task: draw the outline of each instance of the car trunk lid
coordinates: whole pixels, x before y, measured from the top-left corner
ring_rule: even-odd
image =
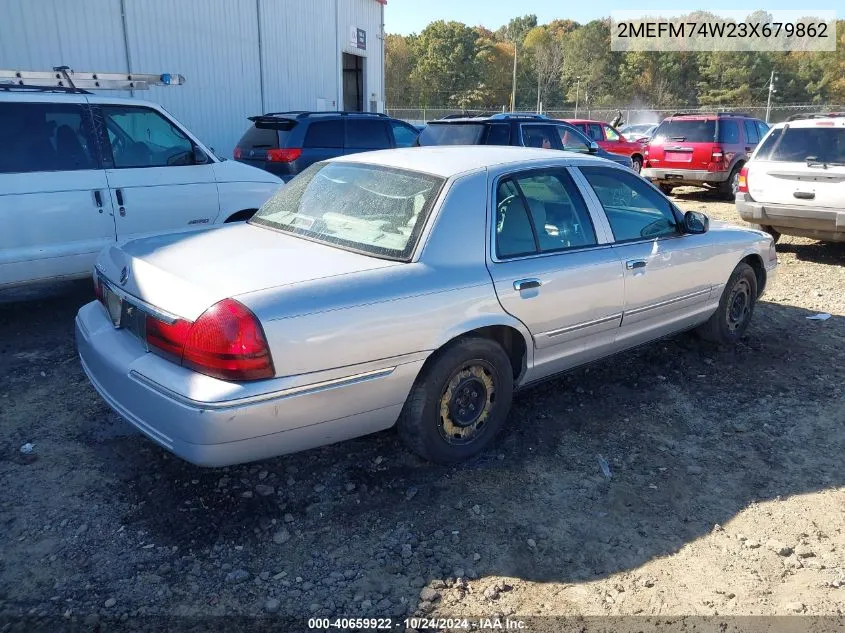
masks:
[[[135,298],[169,314],[193,321],[209,307],[220,300],[268,288],[306,282],[316,279],[399,265],[395,262],[347,251],[251,224],[232,224],[187,234],[171,234],[138,239],[109,247],[98,258],[97,269],[118,291],[127,294],[130,302]]]

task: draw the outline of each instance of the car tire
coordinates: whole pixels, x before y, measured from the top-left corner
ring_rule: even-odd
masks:
[[[659,184],[658,186],[661,191],[667,196],[671,195],[674,188],[672,185],[663,184]]]
[[[756,303],[758,291],[756,275],[752,267],[742,261],[734,270],[726,285],[719,302],[718,308],[706,323],[699,327],[697,331],[700,337],[711,342],[728,345],[737,343],[745,332],[751,320]]]
[[[467,337],[458,340],[438,352],[429,360],[413,386],[397,422],[398,435],[409,449],[427,460],[444,464],[460,462],[474,456],[488,446],[505,422],[511,407],[514,385],[513,369],[508,355],[498,343],[485,338]]]
[[[634,156],[636,157],[632,157],[632,168],[636,173],[640,174],[643,164],[643,159],[638,156]]]
[[[767,233],[772,237],[774,243],[776,244],[779,240],[781,236],[781,233],[771,226],[765,225],[761,225],[761,229]]]
[[[720,194],[727,200],[735,200],[738,189],[738,183],[739,173],[742,167],[742,164],[737,164],[731,171],[727,180],[719,184],[718,189]]]

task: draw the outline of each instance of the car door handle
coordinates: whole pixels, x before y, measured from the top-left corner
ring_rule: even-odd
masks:
[[[815,192],[794,191],[793,195],[796,199],[800,199],[811,200],[815,198]]]
[[[639,259],[637,260],[628,260],[626,263],[626,268],[629,270],[633,270],[645,268],[647,264],[647,260]]]
[[[93,194],[94,196],[95,203],[98,208],[99,213],[103,213],[103,208],[101,192],[98,190],[94,190]]]
[[[121,217],[125,217],[126,211],[124,206],[124,199],[123,194],[121,189],[116,189],[115,192],[117,202],[119,206],[119,213]]]
[[[513,288],[517,291],[521,291],[535,288],[539,288],[542,284],[541,280],[535,279],[521,279],[513,282]]]

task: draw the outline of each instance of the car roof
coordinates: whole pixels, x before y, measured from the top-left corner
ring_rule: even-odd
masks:
[[[815,118],[799,119],[777,123],[771,126],[778,129],[788,126],[791,128],[836,127],[845,127],[845,117],[838,116],[836,117],[819,117]]]
[[[160,104],[135,98],[125,98],[106,96],[88,92],[55,92],[48,90],[41,91],[31,90],[9,90],[0,90],[0,100],[7,101],[30,102],[79,103],[85,100],[93,104],[129,105],[161,108]]]
[[[525,163],[559,161],[564,164],[568,160],[574,159],[592,161],[602,164],[617,165],[602,158],[583,154],[552,149],[527,148],[515,146],[457,145],[429,146],[384,150],[353,154],[330,159],[328,162],[362,163],[421,172],[446,178],[473,171],[506,164],[520,165]]]
[[[559,119],[562,121],[575,124],[591,124],[589,123],[598,124],[605,124],[605,121],[588,119],[570,119]]]

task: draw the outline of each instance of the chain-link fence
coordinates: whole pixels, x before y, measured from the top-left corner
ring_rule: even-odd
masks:
[[[694,114],[699,113],[726,112],[744,113],[762,120],[766,119],[766,105],[755,105],[751,106],[725,107],[716,106],[702,107],[678,107],[653,109],[623,107],[585,107],[549,110],[543,113],[550,117],[563,119],[582,118],[597,120],[610,121],[621,111],[624,124],[647,123],[658,123],[664,118],[676,113]],[[459,108],[396,108],[388,107],[387,112],[390,116],[418,124],[454,115],[476,116],[489,115],[505,111],[504,109],[479,109],[463,110]],[[845,111],[845,105],[793,104],[789,105],[772,105],[769,115],[769,123],[785,121],[791,115],[810,112]]]

